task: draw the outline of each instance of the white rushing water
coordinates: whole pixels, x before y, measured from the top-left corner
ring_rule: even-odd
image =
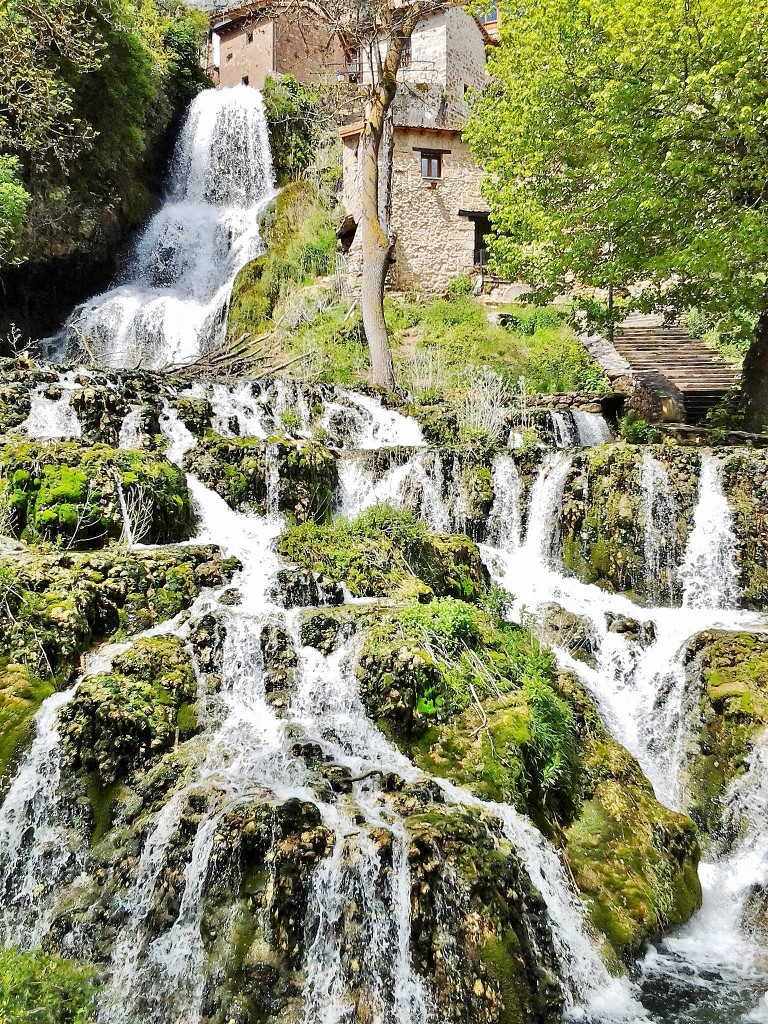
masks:
[[[207,1019],[205,898],[216,883],[216,848],[229,814],[252,801],[279,808],[289,799],[312,803],[334,841],[310,878],[301,1007],[290,1012],[304,1024],[351,1024],[361,989],[371,1024],[442,1024],[412,956],[412,883],[407,828],[381,780],[390,775],[415,784],[425,777],[386,737],[364,710],[355,673],[361,638],[343,631],[331,654],[303,645],[300,612],[282,609],[275,596],[283,487],[278,446],[266,445],[266,516],[236,511],[194,476],[187,477],[198,515],[196,542],[216,544],[242,564],[230,587],[236,602],[205,590],[187,614],[161,627],[184,638],[200,615],[215,614],[225,629],[219,687],[200,693],[199,718],[203,732],[186,754],[185,774],[162,807],[149,808],[113,894],[119,921],[98,1012],[99,1024],[202,1024]],[[545,456],[532,483],[523,481],[512,453],[496,454],[492,466],[494,493],[483,552],[493,578],[513,595],[511,617],[529,622],[543,606],[558,608],[582,624],[592,656],[584,662],[564,641],[555,654],[589,691],[611,733],[635,755],[664,804],[685,811],[694,781],[688,775],[700,681],[693,677],[686,643],[704,629],[766,630],[765,617],[739,609],[738,548],[719,460],[703,455],[693,524],[684,553],[679,548],[680,505],[665,465],[646,451],[641,463],[646,607],[577,580],[563,570],[561,511],[577,449],[613,441],[604,417],[576,410],[551,414],[558,450]],[[689,924],[647,952],[635,985],[609,975],[583,905],[553,843],[511,806],[489,802],[446,780],[438,783],[447,804],[497,819],[544,903],[568,1016],[595,1024],[658,1019],[683,1024],[768,1020],[768,976],[758,931],[745,926],[751,904],[768,884],[768,742],[757,746],[728,795],[728,842],[710,849],[701,870],[705,905]],[[141,236],[120,283],[78,309],[69,324],[70,341],[83,336],[99,361],[114,366],[162,367],[191,360],[221,337],[236,272],[260,250],[259,217],[274,191],[263,103],[255,89],[207,91],[194,101],[177,147],[168,198]],[[211,401],[214,429],[225,436],[271,437],[278,429],[309,437],[315,419],[341,453],[335,508],[348,518],[383,502],[411,509],[435,531],[464,530],[469,520],[460,456],[429,448],[416,421],[384,406],[379,399],[337,387],[317,418],[315,394],[290,381],[226,384],[198,382],[183,394]],[[92,862],[80,804],[69,797],[58,714],[81,683],[44,701],[35,721],[35,737],[0,806],[0,932],[5,943],[28,948],[48,942],[61,903],[104,877]],[[43,386],[34,391],[25,429],[34,438],[81,436],[71,399],[76,374],[63,376],[61,398],[48,399]],[[263,637],[277,629],[288,638],[295,657],[286,695],[277,702],[269,692]],[[296,752],[297,737],[349,772],[349,793],[332,795],[317,769]],[[167,402],[160,418],[169,460],[180,464],[196,440]],[[119,445],[130,449],[141,442],[142,409],[132,408],[121,426]],[[179,897],[160,926],[153,917],[167,890],[166,871],[174,875]],[[140,540],[120,488],[128,546]],[[110,666],[111,650],[86,664],[86,676]]]
[[[722,466],[714,457],[706,454],[702,456],[698,501],[693,527],[680,573],[683,585],[683,605],[689,608],[731,608],[738,602],[738,570],[736,562],[737,548],[731,511],[721,485]]]
[[[29,437],[45,439],[70,438],[79,438],[83,432],[74,408],[71,403],[72,392],[79,387],[75,379],[77,375],[74,370],[61,375],[58,385],[61,391],[59,398],[47,398],[45,392],[49,389],[49,385],[40,386],[31,393],[30,398],[31,405],[29,415],[21,427]]]
[[[643,498],[645,539],[644,548],[646,592],[654,599],[672,605],[674,600],[678,542],[677,537],[678,511],[676,498],[668,472],[663,465],[648,452],[643,452],[641,469],[641,487]]]
[[[222,337],[231,288],[238,271],[261,250],[259,219],[274,190],[267,126],[260,92],[240,85],[232,89],[203,91],[193,102],[174,155],[168,198],[143,232],[117,286],[83,304],[73,315],[65,329],[66,340],[76,343],[83,336],[99,364],[123,367],[161,368],[190,361]]]

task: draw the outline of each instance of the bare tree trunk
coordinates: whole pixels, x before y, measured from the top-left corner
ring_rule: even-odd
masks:
[[[383,302],[385,282],[393,245],[381,224],[379,204],[379,153],[387,112],[376,105],[369,115],[361,141],[362,145],[361,232],[362,254],[361,305],[364,330],[370,351],[372,382],[384,388],[393,389],[395,385],[394,368],[384,315]]]
[[[768,311],[763,311],[756,324],[753,340],[744,359],[742,370],[742,390],[745,412],[745,429],[761,433],[768,425]]]

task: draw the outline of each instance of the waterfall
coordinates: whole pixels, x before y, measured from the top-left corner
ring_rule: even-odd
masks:
[[[358,433],[354,440],[354,447],[360,450],[369,450],[392,446],[415,447],[425,444],[418,422],[394,410],[385,409],[379,400],[369,396],[339,388],[337,390],[340,397],[360,412]]]
[[[739,593],[737,560],[737,542],[733,528],[733,517],[722,486],[722,464],[711,455],[702,455],[698,501],[680,575],[683,586],[683,605],[687,608],[732,608],[738,603]]]
[[[558,448],[567,448],[575,446],[578,442],[578,435],[573,417],[571,412],[559,412],[551,409],[550,414],[553,426],[555,438],[555,442]]]
[[[135,449],[139,447],[142,411],[139,407],[130,410],[124,419],[120,429],[118,441],[118,447],[122,449]]]
[[[641,471],[641,486],[643,501],[645,537],[644,541],[645,581],[646,592],[650,598],[662,599],[672,605],[674,598],[674,584],[677,565],[677,530],[678,512],[676,499],[669,475],[663,465],[647,452],[643,452]]]
[[[489,516],[487,527],[489,541],[505,551],[512,552],[516,551],[520,544],[521,526],[521,483],[514,458],[501,452],[494,457],[493,468],[493,482],[494,500]]]
[[[547,565],[557,560],[556,548],[560,537],[560,514],[565,483],[572,464],[572,458],[564,453],[554,453],[546,458],[532,488],[529,502],[528,521],[524,549],[529,556]]]
[[[613,437],[611,431],[602,415],[575,409],[571,412],[576,430],[579,446],[588,447],[613,442]]]
[[[244,86],[226,90],[205,90],[194,99],[174,155],[167,199],[145,229],[117,286],[79,306],[64,331],[67,338],[85,337],[99,365],[161,368],[190,361],[222,338],[231,289],[238,271],[260,252],[259,218],[274,192],[267,126],[260,92]]]
[[[75,411],[71,404],[71,394],[77,386],[75,379],[76,373],[71,371],[61,375],[59,382],[62,394],[56,399],[46,397],[45,393],[50,386],[46,385],[35,389],[30,396],[30,413],[22,426],[29,437],[45,439],[66,438],[79,438],[82,434],[82,429]]]

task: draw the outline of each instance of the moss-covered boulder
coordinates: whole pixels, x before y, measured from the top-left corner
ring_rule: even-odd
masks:
[[[145,769],[154,758],[194,731],[197,722],[192,706],[196,696],[196,681],[190,655],[182,641],[172,636],[141,638],[127,650],[115,657],[111,671],[88,677],[81,683],[74,697],[60,712],[64,740],[71,763],[74,769],[97,773],[101,784],[106,786],[126,778],[137,767]]]
[[[325,526],[308,523],[289,529],[280,538],[280,551],[289,560],[304,570],[316,573],[331,581],[344,584],[354,596],[388,597],[399,601],[413,597],[426,601],[432,596],[450,595],[469,600],[479,599],[486,592],[486,573],[476,545],[466,536],[433,534],[410,511],[386,506],[374,506],[350,521],[339,519]]]
[[[707,835],[717,836],[720,831],[728,788],[744,771],[747,759],[768,724],[768,633],[734,633],[713,630],[699,634],[689,642],[686,652],[687,673],[691,687],[699,696],[698,713],[695,718],[694,747],[688,767],[690,802],[689,811]]]
[[[697,873],[699,846],[694,822],[661,806],[634,758],[605,732],[593,703],[573,676],[559,673],[553,656],[528,630],[508,626],[469,606],[451,608],[439,601],[390,613],[389,620],[369,628],[363,643],[358,667],[361,695],[370,715],[425,772],[456,781],[482,798],[514,804],[563,849],[576,883],[587,900],[594,924],[607,939],[610,954],[627,961],[648,941],[689,918],[702,900]]]
[[[648,514],[644,499],[642,481],[644,454],[651,454],[668,476],[675,508],[675,517],[670,529],[672,547],[671,560],[673,567],[681,558],[692,522],[698,489],[700,455],[697,451],[673,446],[614,444],[587,449],[575,455],[566,485],[563,504],[563,556],[565,566],[581,578],[610,590],[629,592],[652,603],[678,589],[678,580],[668,572],[666,557],[649,575],[645,543]]]
[[[0,789],[9,776],[31,739],[32,720],[44,698],[73,681],[82,655],[94,642],[116,635],[126,636],[154,625],[189,606],[204,586],[219,586],[225,582],[236,568],[235,561],[221,559],[213,547],[182,547],[128,554],[111,551],[84,553],[31,552],[0,560]]]
[[[13,664],[0,669],[0,794],[4,789],[8,776],[31,739],[33,719],[43,701],[55,691],[51,680],[41,679],[23,665]]]
[[[413,894],[412,941],[414,967],[427,980],[440,1019],[473,1021],[484,1024],[520,1024],[524,1021],[556,1022],[562,1018],[562,999],[555,980],[557,968],[547,930],[545,909],[513,846],[503,837],[499,823],[480,811],[436,806],[406,818]]]
[[[51,442],[7,438],[0,445],[0,490],[6,491],[15,516],[15,533],[24,539],[50,541],[68,548],[94,548],[126,535],[126,517],[133,540],[155,543],[170,543],[187,537],[193,521],[193,511],[184,473],[165,459],[147,452],[118,450],[101,444],[88,445],[82,442]]]
[[[265,512],[269,503],[272,509],[286,514],[294,522],[326,522],[331,518],[333,494],[337,481],[336,457],[328,447],[317,441],[276,436],[265,441],[254,437],[226,438],[214,435],[201,440],[187,455],[186,462],[189,469],[235,509],[249,507]]]

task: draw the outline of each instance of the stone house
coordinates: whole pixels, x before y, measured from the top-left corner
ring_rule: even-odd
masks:
[[[341,38],[310,2],[302,3],[300,8],[294,3],[286,3],[284,11],[270,3],[268,17],[262,1],[211,12],[206,69],[217,87],[222,88],[242,84],[261,89],[268,76],[290,75],[302,82],[309,84],[348,73],[349,54]]]
[[[445,291],[452,278],[482,269],[485,257],[484,236],[489,230],[488,205],[480,190],[481,173],[461,135],[469,111],[465,96],[470,89],[482,88],[486,81],[486,47],[494,41],[490,29],[497,21],[494,8],[489,26],[456,6],[424,18],[416,27],[400,66],[398,92],[391,112],[391,130],[382,163],[382,189],[389,189],[380,201],[389,211],[390,227],[397,238],[388,283],[399,290]],[[339,231],[342,247],[348,250],[348,269],[352,275],[360,273],[360,253],[355,231],[360,208],[359,169],[361,122],[340,129],[343,146],[343,178],[342,201],[347,215]],[[359,72],[364,82],[370,73],[362,59]]]

